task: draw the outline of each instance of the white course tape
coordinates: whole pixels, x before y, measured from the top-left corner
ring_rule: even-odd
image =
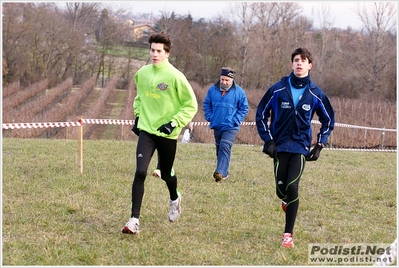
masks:
[[[2,129],[22,129],[43,128],[64,127],[75,126],[79,126],[82,124],[79,122],[51,122],[49,123],[10,123],[2,124]]]
[[[60,127],[79,126],[83,123],[90,124],[110,124],[129,125],[133,125],[135,120],[127,120],[105,119],[82,119],[81,121],[75,122],[61,122],[39,123],[8,123],[2,124],[2,129],[14,129],[37,128],[43,128]],[[352,125],[339,123],[335,123],[335,126],[340,127],[365,129],[387,131],[396,132],[397,130],[395,129],[377,128]],[[201,126],[211,124],[208,122],[192,122],[192,125]],[[241,125],[256,125],[256,122],[242,122]],[[314,124],[322,124],[316,120],[312,120],[311,123]]]

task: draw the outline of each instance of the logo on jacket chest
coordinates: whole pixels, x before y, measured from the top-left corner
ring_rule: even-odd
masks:
[[[281,102],[280,107],[283,109],[291,109],[291,106],[289,102]]]
[[[164,82],[160,83],[155,87],[161,90],[162,91],[166,90],[168,87],[169,86],[165,83]]]
[[[290,104],[290,102],[281,102],[280,106],[282,110],[283,109],[290,109],[292,108]],[[301,106],[304,111],[310,111],[311,107],[311,105],[309,104],[304,104]]]
[[[308,111],[312,108],[311,107],[309,104],[303,104],[302,107],[303,110]]]

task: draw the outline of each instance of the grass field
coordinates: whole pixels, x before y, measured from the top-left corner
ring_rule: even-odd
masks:
[[[221,265],[226,266],[257,265],[308,265],[308,243],[393,243],[397,233],[397,196],[396,153],[323,150],[318,161],[307,163],[300,184],[300,207],[294,230],[295,249],[287,249],[280,247],[285,219],[279,200],[276,195],[272,169],[272,160],[261,152],[261,146],[234,145],[232,156],[229,180],[219,184],[215,183],[212,177],[216,161],[214,144],[179,143],[176,161],[174,166],[178,179],[178,185],[182,195],[182,215],[176,223],[168,223],[169,196],[164,182],[151,176],[147,177],[141,217],[141,231],[138,236],[122,234],[121,230],[130,216],[130,204],[131,186],[135,168],[135,142],[104,140],[84,140],[83,174],[78,171],[78,144],[75,140],[15,139],[5,138],[2,144],[3,165],[2,170],[2,265],[11,266],[35,265],[114,266],[185,265]],[[152,161],[149,172],[156,166],[156,155]]]

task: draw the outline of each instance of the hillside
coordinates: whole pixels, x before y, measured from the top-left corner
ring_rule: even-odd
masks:
[[[3,98],[3,123],[35,123],[58,122],[77,122],[80,117],[87,119],[108,119],[133,120],[133,102],[136,92],[132,81],[125,90],[116,88],[117,81],[114,77],[107,82],[104,88],[98,87],[94,76],[93,77],[81,85],[70,85],[66,81],[54,88],[46,89],[43,82],[22,89],[13,84],[3,90],[8,95]],[[357,127],[336,127],[331,138],[333,138],[333,147],[342,148],[396,148],[396,131],[383,131],[382,128],[391,129],[396,129],[396,104],[379,101],[342,99],[330,99],[335,110],[337,123],[353,125]],[[136,136],[132,133],[130,125],[105,124],[84,124],[84,139],[110,139],[137,140]],[[58,128],[42,128],[3,130],[3,137],[73,139],[77,138],[77,127],[60,127]],[[257,105],[264,92],[260,90],[246,90],[250,108],[247,116],[244,121],[249,123],[242,126],[235,143],[258,145],[263,144],[257,134],[256,128],[253,124]],[[192,142],[205,143],[214,143],[213,133],[207,125],[196,124],[191,136]],[[195,82],[191,83],[197,97],[199,109],[192,122],[205,122],[202,107],[203,100],[210,85],[200,86]],[[34,90],[39,93],[32,96],[26,93]],[[314,131],[314,137],[318,130],[315,124]],[[44,108],[42,103],[48,103]]]

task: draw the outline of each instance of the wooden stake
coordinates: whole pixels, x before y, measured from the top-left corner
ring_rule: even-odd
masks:
[[[80,173],[83,173],[83,126],[82,117],[80,117],[79,119],[80,127],[79,125],[78,138],[78,166]]]

